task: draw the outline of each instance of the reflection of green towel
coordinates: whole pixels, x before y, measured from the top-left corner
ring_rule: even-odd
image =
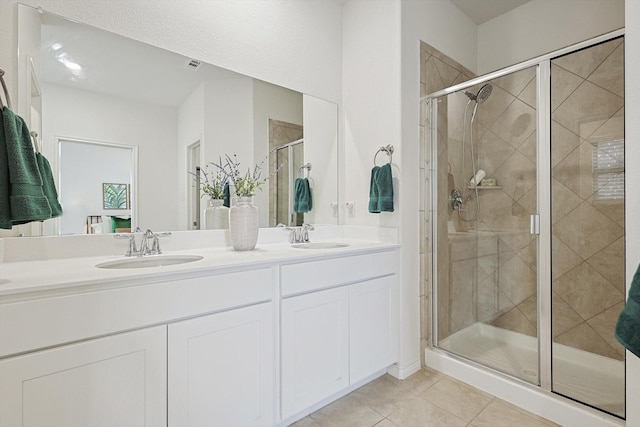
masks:
[[[4,144],[6,145],[10,185],[9,196],[11,219],[14,225],[27,223],[33,221],[40,221],[51,218],[51,208],[43,191],[42,182],[28,128],[22,118],[16,115],[9,108],[3,108],[2,112],[4,128]]]
[[[225,183],[225,184],[223,188],[223,206],[228,207],[230,207],[230,198],[231,200],[230,194],[230,190],[229,183]]]
[[[379,167],[373,167],[371,174],[370,188],[369,213],[394,212],[394,207],[393,196],[394,198],[391,164],[389,163]]]
[[[62,215],[62,208],[58,200],[58,196],[50,165],[47,159],[40,153],[35,153],[38,166],[43,182],[43,192],[49,203],[52,213],[51,218],[57,217]]]
[[[312,196],[310,187],[309,182],[307,178],[298,178],[295,180],[294,199],[294,204],[293,208],[294,212],[301,213],[309,212],[312,208]]]
[[[638,357],[640,357],[640,265],[634,275],[629,292],[627,301],[624,309],[619,316],[615,330],[616,339],[628,350]]]

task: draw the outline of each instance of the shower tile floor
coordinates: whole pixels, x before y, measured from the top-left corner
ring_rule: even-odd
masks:
[[[425,368],[404,380],[399,380],[389,375],[385,375],[320,409],[292,425],[294,427],[445,427],[546,427],[559,425],[535,415],[487,393],[433,370]]]

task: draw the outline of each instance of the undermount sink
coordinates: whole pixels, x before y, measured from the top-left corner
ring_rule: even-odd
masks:
[[[307,249],[329,249],[347,247],[350,245],[346,243],[322,242],[309,242],[305,243],[302,243],[290,245],[294,248]]]
[[[96,265],[97,268],[110,269],[122,269],[143,268],[158,267],[181,264],[197,261],[203,259],[203,257],[198,255],[154,255],[150,256],[123,259],[101,263]]]

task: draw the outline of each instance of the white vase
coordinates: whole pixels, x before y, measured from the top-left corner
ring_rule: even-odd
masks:
[[[257,243],[259,224],[259,217],[258,208],[252,204],[252,197],[238,197],[229,210],[229,225],[231,241],[233,249],[239,251],[248,251],[254,249]]]
[[[210,199],[208,206],[205,210],[205,229],[225,229],[229,228],[229,208],[224,206],[223,205],[223,199]]]

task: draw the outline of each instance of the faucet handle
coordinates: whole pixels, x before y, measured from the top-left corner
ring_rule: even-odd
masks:
[[[135,235],[132,233],[118,233],[114,235],[114,238],[119,239],[128,239],[129,241],[129,248],[125,256],[131,256],[138,253],[135,241]]]
[[[152,234],[153,239],[152,246],[150,253],[153,254],[162,254],[162,251],[160,247],[160,243],[159,238],[169,236],[173,233],[169,232],[158,232]]]
[[[309,242],[309,231],[313,231],[316,229],[310,224],[304,224],[302,225],[301,234],[301,238],[302,242]]]

